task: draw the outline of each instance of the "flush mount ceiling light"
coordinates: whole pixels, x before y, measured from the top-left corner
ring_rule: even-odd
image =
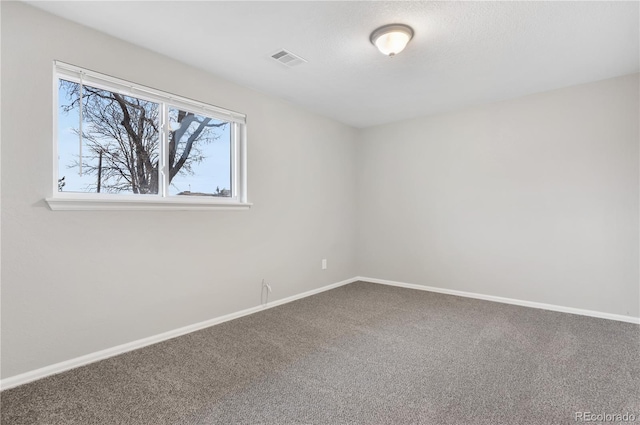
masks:
[[[380,52],[391,57],[403,50],[414,35],[412,28],[403,24],[389,24],[374,30],[370,37],[370,41],[380,50]]]

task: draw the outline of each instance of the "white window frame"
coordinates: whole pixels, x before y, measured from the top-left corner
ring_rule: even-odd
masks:
[[[248,209],[252,205],[247,198],[247,140],[246,115],[236,112],[151,88],[61,62],[55,60],[53,68],[53,108],[54,112],[53,129],[53,174],[51,196],[45,199],[52,210],[175,210]],[[102,89],[158,103],[161,107],[161,152],[160,177],[164,182],[159,193],[155,195],[62,192],[58,191],[58,91],[59,79],[85,84]],[[185,196],[169,195],[166,154],[168,150],[168,107],[174,107],[231,123],[231,197]]]

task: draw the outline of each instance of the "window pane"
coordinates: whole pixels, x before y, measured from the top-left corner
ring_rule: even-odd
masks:
[[[168,156],[169,170],[169,195],[209,196],[226,197],[232,196],[231,179],[231,123],[181,110],[174,107],[169,107],[169,152]]]
[[[159,158],[159,104],[93,87],[84,85],[82,95],[82,129],[80,131],[79,119],[80,84],[61,79],[59,84],[58,111],[58,191],[77,192],[135,194],[158,194],[159,184],[158,162]],[[82,131],[82,145],[80,146],[80,132]]]

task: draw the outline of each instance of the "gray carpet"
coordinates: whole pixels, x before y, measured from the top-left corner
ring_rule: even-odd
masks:
[[[1,424],[428,424],[575,424],[575,412],[610,413],[634,413],[640,423],[640,327],[636,325],[367,283],[358,282],[320,294],[2,392],[0,396]]]

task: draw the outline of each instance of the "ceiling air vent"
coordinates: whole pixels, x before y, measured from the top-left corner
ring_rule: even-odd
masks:
[[[270,56],[276,61],[289,67],[293,67],[307,62],[306,60],[286,50],[283,49]]]

